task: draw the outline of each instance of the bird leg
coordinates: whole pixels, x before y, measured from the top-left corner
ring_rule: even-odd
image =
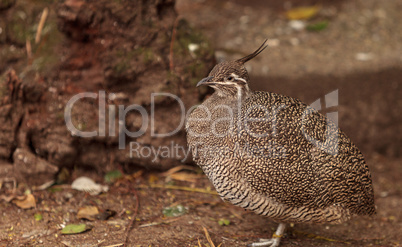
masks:
[[[267,246],[274,247],[278,247],[280,242],[281,237],[282,237],[286,227],[286,224],[282,223],[280,223],[276,231],[273,235],[271,239],[260,239],[259,242],[253,243],[247,246],[254,247]]]

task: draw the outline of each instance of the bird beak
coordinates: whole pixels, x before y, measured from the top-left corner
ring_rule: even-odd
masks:
[[[207,85],[211,84],[211,81],[210,80],[214,78],[211,76],[208,77],[204,78],[197,83],[196,87],[198,87],[202,85]]]

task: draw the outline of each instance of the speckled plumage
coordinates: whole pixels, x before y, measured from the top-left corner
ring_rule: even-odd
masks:
[[[293,222],[306,222],[319,223],[326,222],[339,223],[348,219],[353,215],[371,215],[375,213],[371,176],[362,154],[346,135],[324,116],[297,99],[269,92],[252,92],[248,86],[249,78],[243,64],[259,54],[265,47],[261,46],[258,50],[246,57],[235,61],[221,63],[215,66],[208,77],[201,81],[198,85],[208,85],[216,89],[214,93],[188,116],[186,125],[188,144],[192,150],[194,159],[209,178],[222,198],[234,204],[282,223]],[[276,247],[278,243],[271,244]]]

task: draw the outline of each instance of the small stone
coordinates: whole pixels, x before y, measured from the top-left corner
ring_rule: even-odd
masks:
[[[69,192],[67,192],[64,194],[64,198],[67,199],[71,199],[73,196],[73,194]]]
[[[380,197],[387,197],[389,194],[390,193],[386,191],[382,191],[381,193],[380,191]]]
[[[374,11],[374,16],[378,18],[383,19],[387,18],[387,14],[385,10],[383,9],[378,9]]]
[[[304,29],[305,29],[306,25],[304,21],[298,20],[290,20],[288,24],[293,30],[300,31]]]
[[[267,41],[267,45],[270,47],[275,47],[279,46],[280,42],[280,40],[278,39],[268,39]]]
[[[235,44],[240,45],[243,43],[243,38],[239,36],[234,39]]]
[[[372,53],[356,53],[355,58],[356,60],[361,61],[367,61],[372,60],[374,56],[373,55]]]
[[[262,74],[264,75],[268,75],[269,71],[270,71],[268,66],[262,66],[261,71]]]
[[[243,25],[248,23],[250,18],[249,17],[248,15],[244,15],[240,17],[240,23]]]
[[[291,45],[296,46],[297,46],[301,43],[300,42],[298,38],[291,38],[289,41]]]
[[[199,44],[196,44],[192,43],[188,45],[188,48],[190,52],[194,52],[199,49],[200,45],[199,47]]]

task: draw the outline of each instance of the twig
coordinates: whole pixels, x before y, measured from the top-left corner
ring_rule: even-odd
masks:
[[[204,227],[203,226],[204,233],[205,231],[205,235],[207,239],[207,240],[211,247],[215,247],[215,246],[212,240],[211,239],[209,234],[206,228]]]
[[[100,245],[107,240],[104,239],[102,240],[96,244],[92,245],[92,246],[96,247],[94,246],[99,246]]]
[[[174,218],[176,219],[166,220],[168,221],[157,222],[153,222],[146,224],[145,224],[138,226],[140,228],[153,226],[165,224],[169,224],[170,223],[178,220],[180,218]]]
[[[147,185],[140,185],[136,187],[139,188],[143,188],[141,189],[152,188],[168,189],[175,190],[180,190],[194,192],[202,193],[206,194],[217,195],[219,194],[215,191],[212,191],[204,189],[197,188],[193,188],[181,186],[169,185],[151,184]]]
[[[176,33],[179,17],[180,16],[177,16],[174,23],[173,27],[171,40],[170,45],[169,63],[170,72],[171,70],[173,73],[174,67],[173,54],[174,40],[175,42]]]
[[[125,235],[126,235],[125,240],[123,246],[127,246],[128,239],[130,230],[131,229],[136,216],[138,212],[139,204],[139,198],[136,190],[133,188],[132,190],[136,199],[136,201],[135,210],[131,220],[130,221],[129,225],[127,227]]]
[[[115,247],[122,246],[125,244],[123,243],[119,243],[121,244],[117,244],[105,246],[106,247]]]
[[[49,10],[46,6],[43,11],[41,17],[40,22],[39,22],[35,38],[35,44],[38,44],[40,41],[41,34],[46,20],[49,12]]]
[[[162,176],[169,176],[180,171],[185,169],[187,170],[196,171],[197,168],[193,167],[195,166],[183,165],[178,165],[180,166],[176,166],[168,170],[167,171],[160,174]]]
[[[32,56],[32,48],[31,43],[29,39],[26,39],[26,46],[27,56],[28,60],[30,60]]]
[[[125,213],[126,209],[127,208],[123,208],[120,212],[120,213],[117,214],[117,217],[120,217]]]
[[[39,190],[45,190],[49,188],[50,187],[55,184],[55,180],[53,179],[49,181],[48,181],[43,184],[39,186],[33,186],[32,190],[34,191]]]

